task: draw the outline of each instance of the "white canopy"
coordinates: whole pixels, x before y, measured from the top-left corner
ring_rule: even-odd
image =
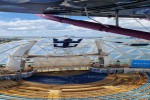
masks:
[[[12,56],[17,57],[21,57],[30,50],[32,46],[37,42],[35,41],[31,41],[27,44],[25,44],[18,47],[11,55]]]
[[[21,58],[25,55],[24,54],[28,53],[28,52],[31,48],[36,42],[37,41],[30,41],[29,44],[20,45],[9,57],[8,60],[6,67],[8,70],[12,70],[16,71],[20,70],[21,64],[21,59],[18,59],[18,57]]]

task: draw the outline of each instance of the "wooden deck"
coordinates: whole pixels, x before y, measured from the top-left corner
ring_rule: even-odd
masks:
[[[27,98],[86,98],[99,96],[103,96],[113,94],[115,94],[132,90],[137,88],[141,86],[147,82],[147,78],[144,74],[140,74],[136,73],[138,74],[112,74],[108,75],[105,79],[95,82],[84,84],[80,84],[54,85],[41,84],[32,82],[22,81],[21,80],[21,85],[17,85],[16,82],[12,81],[11,82],[14,82],[14,84],[9,84],[11,80],[4,82],[3,80],[3,85],[1,84],[0,86],[4,88],[3,90],[0,90],[0,93],[12,96],[21,96]],[[4,87],[2,86],[6,86],[6,82],[9,87]]]

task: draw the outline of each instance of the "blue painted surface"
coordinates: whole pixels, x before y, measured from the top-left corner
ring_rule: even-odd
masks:
[[[150,68],[150,60],[132,60],[131,64],[131,68]]]
[[[106,74],[97,73],[91,72],[86,73],[77,75],[65,76],[52,76],[38,75],[34,75],[30,77],[25,79],[27,81],[35,82],[39,83],[48,84],[82,84],[86,83],[95,82],[103,79],[108,75]]]

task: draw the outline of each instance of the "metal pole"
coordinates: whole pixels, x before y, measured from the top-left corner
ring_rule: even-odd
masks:
[[[116,20],[116,27],[119,27],[119,16],[118,15],[119,11],[117,9],[116,12],[115,16]]]

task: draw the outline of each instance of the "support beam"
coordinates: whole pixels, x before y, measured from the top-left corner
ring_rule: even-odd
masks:
[[[46,57],[49,58],[53,58],[57,57],[62,58],[67,57],[65,58],[72,57],[76,57],[89,56],[100,56],[100,57],[105,55],[100,55],[97,53],[93,53],[95,54],[90,54],[78,55],[74,55],[62,56],[58,56],[46,55],[48,56],[42,55],[28,55],[28,58],[42,58]]]
[[[62,23],[70,24],[72,25],[81,27],[90,29],[99,31],[103,31],[107,32],[114,33],[122,35],[130,36],[144,39],[150,40],[150,33],[148,32],[139,31],[135,30],[129,29],[118,27],[111,25],[106,25],[110,27],[105,27],[105,26],[98,23],[89,22],[80,20],[77,20],[66,18],[55,16],[48,14],[38,14],[36,15],[53,21],[54,21]]]
[[[117,9],[116,11],[116,17],[115,15],[116,23],[116,27],[119,27],[119,16],[118,15],[119,11]]]

